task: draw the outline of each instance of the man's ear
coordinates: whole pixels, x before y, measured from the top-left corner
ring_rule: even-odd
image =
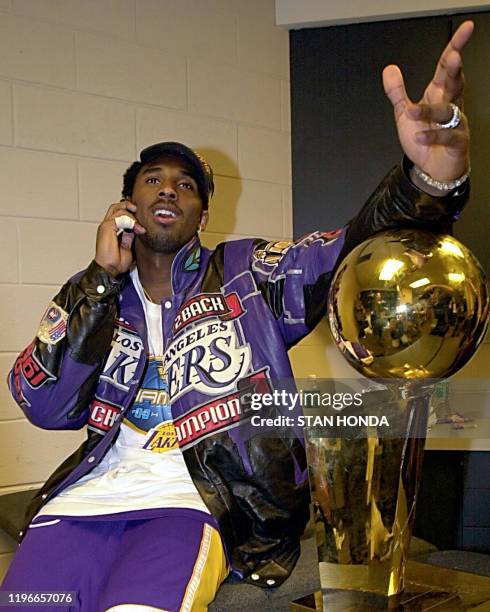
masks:
[[[203,210],[201,214],[200,222],[199,227],[199,231],[203,231],[206,227],[209,219],[209,213],[207,210]]]

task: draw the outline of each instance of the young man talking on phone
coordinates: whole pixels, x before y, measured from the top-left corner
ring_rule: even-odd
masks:
[[[87,441],[55,471],[30,505],[21,545],[2,587],[9,590],[77,591],[77,610],[206,610],[229,571],[261,587],[279,586],[291,573],[299,554],[299,539],[309,516],[307,471],[301,436],[256,436],[248,425],[247,393],[271,391],[275,380],[293,378],[286,351],[312,329],[324,314],[327,291],[333,268],[352,248],[377,231],[407,225],[429,229],[450,228],[468,197],[468,123],[457,105],[462,101],[461,52],[473,29],[468,21],[455,32],[420,103],[408,100],[400,71],[392,65],[384,71],[384,88],[393,104],[400,141],[406,155],[403,164],[390,172],[351,223],[336,232],[316,232],[291,244],[249,239],[220,244],[213,252],[200,246],[199,232],[205,228],[214,185],[211,167],[193,151],[181,143],[163,142],[147,147],[124,175],[123,200],[111,206],[98,230],[95,258],[87,268],[66,283],[47,308],[36,337],[16,361],[8,381],[13,395],[31,422],[47,429],[76,429],[87,426]]]

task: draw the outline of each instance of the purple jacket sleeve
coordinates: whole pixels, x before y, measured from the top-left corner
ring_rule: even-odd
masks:
[[[36,338],[18,357],[8,377],[8,382],[12,395],[32,423],[46,429],[79,429],[87,422],[90,397],[97,382],[99,372],[112,340],[114,319],[117,313],[117,297],[121,283],[93,261],[86,270],[66,283],[48,307],[42,319]]]
[[[316,232],[291,243],[257,241],[252,254],[252,270],[263,296],[277,320],[286,345],[290,348],[313,329],[325,313],[328,289],[334,272],[344,257],[356,246],[375,233],[389,229],[407,227],[450,233],[453,221],[457,219],[469,196],[469,186],[466,182],[457,192],[442,198],[432,197],[421,191],[410,182],[408,175],[411,162],[405,157],[401,166],[393,168],[386,176],[358,214],[342,229],[332,232]]]

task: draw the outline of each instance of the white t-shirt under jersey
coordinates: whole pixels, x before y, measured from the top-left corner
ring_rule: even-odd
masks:
[[[146,320],[150,353],[144,377],[133,404],[125,415],[116,441],[100,463],[88,474],[50,500],[40,511],[39,515],[54,514],[70,516],[97,515],[156,508],[190,508],[209,513],[191,478],[178,445],[168,402],[167,386],[162,366],[163,344],[162,317],[161,305],[150,302],[145,296],[136,268],[130,274],[144,308]]]

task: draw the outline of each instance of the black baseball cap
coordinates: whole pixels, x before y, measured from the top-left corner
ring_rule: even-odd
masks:
[[[140,161],[144,164],[149,163],[155,159],[166,156],[181,158],[186,161],[190,168],[192,177],[196,180],[198,187],[199,194],[203,203],[204,210],[208,208],[209,200],[214,191],[213,171],[207,161],[200,155],[182,143],[174,142],[162,142],[150,146],[144,149],[140,153]]]

